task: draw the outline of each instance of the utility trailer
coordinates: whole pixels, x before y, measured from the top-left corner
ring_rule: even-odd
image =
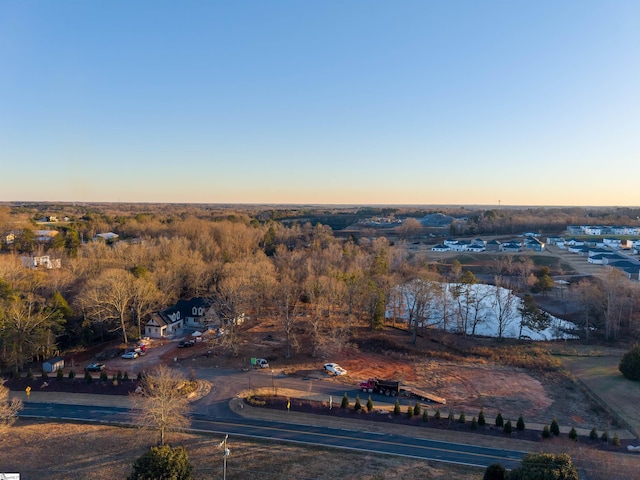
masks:
[[[446,399],[422,390],[411,387],[401,389],[400,392],[402,395],[416,397],[424,401],[436,403],[446,405]]]

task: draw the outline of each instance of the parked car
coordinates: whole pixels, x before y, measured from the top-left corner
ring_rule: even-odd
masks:
[[[183,348],[190,347],[194,346],[195,342],[194,340],[182,340],[184,341],[180,341],[178,345],[178,348]]]
[[[102,363],[93,363],[88,365],[85,369],[86,371],[93,372],[99,372],[105,369],[105,365]]]
[[[134,359],[138,357],[139,356],[137,352],[133,351],[131,351],[122,355],[122,358],[125,359]]]
[[[336,363],[326,363],[328,364],[324,364],[324,370],[328,372],[337,376],[347,374],[347,371]]]

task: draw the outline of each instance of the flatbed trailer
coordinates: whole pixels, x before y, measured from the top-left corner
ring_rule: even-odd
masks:
[[[409,387],[401,389],[400,393],[406,396],[416,397],[424,401],[446,405],[446,399],[442,397],[432,394],[423,390],[417,389],[412,387]]]

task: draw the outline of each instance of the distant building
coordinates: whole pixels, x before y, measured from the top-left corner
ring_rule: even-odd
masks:
[[[23,267],[33,269],[41,268],[50,269],[56,269],[61,268],[61,259],[53,259],[47,255],[42,256],[21,256],[21,260]]]

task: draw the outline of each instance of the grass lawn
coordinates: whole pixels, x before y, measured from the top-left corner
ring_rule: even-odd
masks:
[[[635,431],[637,436],[640,431],[640,391],[640,382],[635,382],[625,379],[619,371],[618,365],[623,353],[609,354],[604,353],[598,356],[563,356],[559,357],[566,368],[586,385],[604,402],[610,407],[611,411],[623,418]]]

